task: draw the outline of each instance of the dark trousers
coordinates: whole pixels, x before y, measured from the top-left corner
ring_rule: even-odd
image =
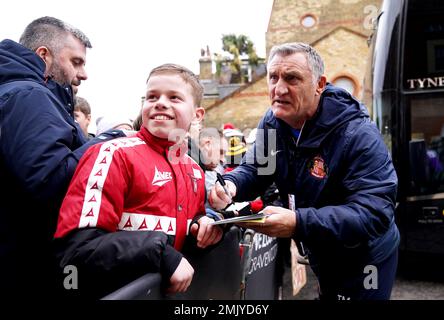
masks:
[[[356,273],[341,274],[337,275],[336,279],[332,281],[327,280],[325,281],[320,281],[320,300],[389,300],[391,295],[392,288],[395,280],[398,260],[398,251],[394,250],[392,254],[384,260],[378,263],[360,266],[356,269],[360,271]]]

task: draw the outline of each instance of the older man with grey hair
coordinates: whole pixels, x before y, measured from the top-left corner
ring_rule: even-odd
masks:
[[[304,43],[286,43],[272,48],[268,57],[267,76],[271,106],[260,122],[254,147],[250,149],[240,166],[224,177],[230,193],[237,200],[248,200],[262,193],[273,181],[277,185],[284,207],[267,206],[263,211],[268,216],[263,223],[246,223],[242,225],[270,236],[290,238],[305,245],[311,267],[318,277],[321,299],[336,300],[377,299],[389,299],[396,272],[399,234],[394,218],[397,187],[397,178],[391,157],[376,126],[372,122],[365,107],[347,92],[326,82],[323,61],[314,48]],[[216,209],[225,207],[231,200],[220,186],[216,184],[209,197],[210,202]],[[267,161],[275,161],[275,170],[261,170]]]
[[[20,295],[31,297],[30,291],[38,292],[38,298],[54,283],[54,279],[51,250],[51,242],[55,229],[59,208],[77,164],[86,149],[91,145],[120,136],[125,136],[123,132],[116,130],[107,132],[98,137],[87,142],[73,117],[74,95],[82,81],[87,79],[85,68],[87,48],[91,48],[91,43],[84,33],[60,20],[52,17],[42,17],[31,22],[26,28],[18,43],[7,39],[0,42],[0,180],[2,199],[0,203],[0,289],[11,298]]]

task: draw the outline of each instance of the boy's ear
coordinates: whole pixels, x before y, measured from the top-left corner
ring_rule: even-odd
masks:
[[[205,112],[205,109],[201,107],[197,107],[195,111],[195,118],[194,120],[199,122],[203,120]]]

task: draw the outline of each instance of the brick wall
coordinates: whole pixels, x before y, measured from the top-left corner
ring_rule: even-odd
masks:
[[[258,122],[269,106],[269,101],[267,88],[266,77],[264,76],[252,84],[246,86],[244,90],[237,91],[226,99],[211,107],[207,110],[205,115],[204,126],[220,128],[223,123],[230,122],[240,129],[253,128],[257,126]]]

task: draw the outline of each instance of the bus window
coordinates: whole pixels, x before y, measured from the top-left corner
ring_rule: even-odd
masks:
[[[408,10],[406,32],[409,36],[405,38],[404,63],[404,75],[403,88],[408,92],[429,90],[444,89],[444,23],[443,12],[444,6],[441,1],[429,1],[427,2],[415,0],[408,1]]]
[[[429,194],[444,191],[444,96],[431,94],[427,95],[424,94],[410,98],[411,121],[410,146],[415,142],[423,142],[426,149],[424,153],[425,162],[419,161],[412,161],[419,158],[415,155],[416,158],[410,158],[411,164],[411,172],[417,172],[424,163],[429,167],[422,169],[427,175],[422,175],[420,180],[415,179],[415,174],[412,174],[412,194]],[[410,149],[411,153],[415,151]]]
[[[444,21],[443,16],[444,6],[441,1],[429,1],[409,0],[406,21],[406,32],[403,62],[403,80],[402,86],[407,109],[403,111],[411,115],[407,133],[409,141],[411,183],[410,184],[410,195],[423,195],[432,194],[444,191]],[[423,149],[418,146],[424,146],[426,152],[418,152]],[[425,158],[425,162],[421,160],[421,154]],[[425,164],[427,168],[419,169]]]

